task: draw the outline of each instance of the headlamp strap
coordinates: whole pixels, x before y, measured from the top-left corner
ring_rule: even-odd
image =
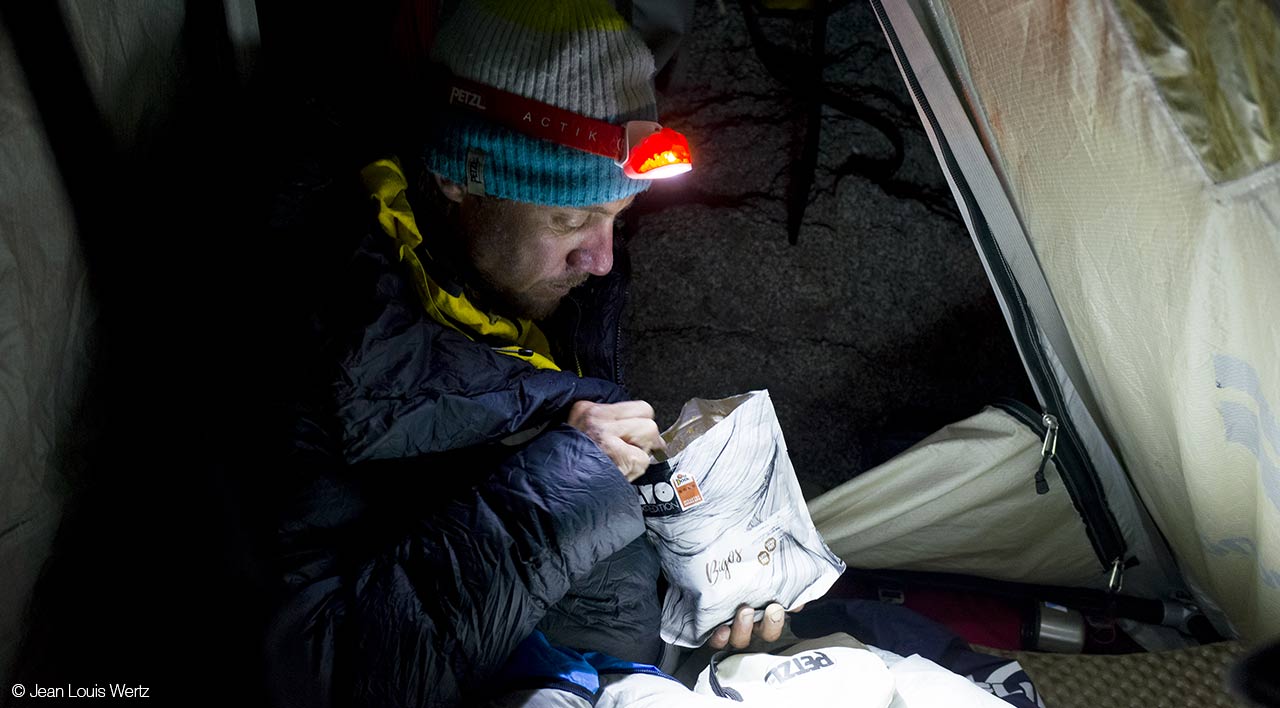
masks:
[[[456,76],[448,76],[444,82],[447,105],[468,111],[526,135],[606,157],[617,162],[625,158],[626,140],[625,127],[590,118],[509,92]]]

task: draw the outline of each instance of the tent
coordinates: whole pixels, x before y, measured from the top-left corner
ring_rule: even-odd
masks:
[[[1007,583],[1072,588],[1159,604],[1144,639],[1153,647],[1189,642],[1190,620],[1203,612],[1220,633],[1262,641],[1280,633],[1279,434],[1273,402],[1280,401],[1280,292],[1273,275],[1280,264],[1280,26],[1274,4],[1086,0],[988,3],[874,2],[873,7],[992,285],[1040,407],[1004,406],[944,428],[902,455],[810,501],[815,521],[850,567],[970,575]],[[250,515],[257,473],[226,475],[259,450],[241,434],[278,422],[260,419],[275,399],[270,373],[289,369],[271,304],[305,296],[271,284],[259,261],[286,261],[294,255],[238,228],[272,218],[267,208],[241,199],[279,175],[257,157],[279,148],[250,128],[290,118],[246,113],[246,107],[278,104],[253,94],[260,38],[307,15],[289,4],[66,1],[37,7],[5,2],[0,29],[0,245],[0,569],[0,684],[25,674],[17,656],[69,655],[105,682],[146,660],[199,677],[216,657],[234,656],[245,676],[256,670],[252,627],[268,606],[254,539],[235,518]],[[165,629],[130,644],[130,619],[142,616]],[[46,606],[78,608],[52,633]],[[288,65],[291,46],[276,44],[276,66]],[[79,621],[97,628],[93,638],[75,638]],[[113,656],[111,632],[129,647]],[[62,562],[48,563],[58,536]]]
[[[1280,631],[1276,573],[1276,461],[1280,449],[1272,403],[1280,393],[1275,354],[1280,337],[1272,316],[1280,297],[1274,274],[1280,262],[1280,131],[1280,37],[1274,5],[1247,2],[1222,4],[1135,2],[875,3],[876,12],[992,283],[1047,420],[1057,420],[1057,457],[1066,452],[1093,471],[1076,483],[1058,466],[1098,558],[1069,580],[1040,569],[1020,572],[1017,554],[994,560],[986,575],[1017,575],[1021,581],[1103,586],[1149,597],[1193,599],[1227,633],[1265,640]],[[812,503],[829,524],[823,530],[850,545],[846,561],[945,570],[862,534],[860,495],[878,483],[911,487],[904,475],[945,474],[946,466],[902,459]],[[1069,543],[1055,550],[1046,539],[1067,529],[1050,518],[1027,525],[1024,509],[992,517],[976,502],[968,510],[975,518],[1021,520],[1027,560],[1054,558],[1054,572],[1069,564]],[[948,547],[929,534],[901,537],[905,547]],[[970,457],[949,449],[951,460]]]
[[[226,253],[253,247],[246,188],[263,173],[243,159],[261,147],[240,127],[241,91],[257,46],[258,18],[252,3],[94,2],[3,4],[0,13],[0,391],[0,680],[34,682],[145,683],[147,675],[198,676],[217,657],[231,672],[251,675],[256,645],[237,629],[258,622],[249,539],[228,557],[225,552],[246,529],[234,519],[250,512],[253,495],[236,491],[226,461],[254,447],[244,433],[260,426],[259,407],[235,406],[217,391],[269,391],[254,372],[272,368],[270,338],[244,306],[251,293],[226,284],[252,282],[250,258],[230,269]]]

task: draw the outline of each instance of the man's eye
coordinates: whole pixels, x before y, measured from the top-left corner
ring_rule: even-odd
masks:
[[[563,233],[574,231],[581,228],[585,223],[585,218],[571,217],[558,217],[552,220],[552,225],[554,229]]]

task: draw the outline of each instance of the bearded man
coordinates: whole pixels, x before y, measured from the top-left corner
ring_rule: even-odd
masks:
[[[526,689],[557,688],[594,702],[591,691],[569,679],[602,668],[652,676],[660,654],[657,557],[646,539],[636,493],[629,484],[664,446],[649,404],[629,399],[621,385],[619,321],[627,274],[625,255],[614,238],[614,221],[650,183],[624,162],[640,139],[656,132],[652,55],[606,1],[572,0],[556,3],[464,2],[440,30],[432,55],[442,71],[429,139],[420,157],[379,159],[361,170],[364,198],[374,213],[330,300],[341,304],[323,325],[322,351],[333,354],[322,395],[301,407],[293,456],[294,485],[280,535],[288,592],[271,630],[268,644],[277,704],[286,705],[448,705]],[[713,641],[743,645],[753,631],[749,610]],[[661,152],[663,166],[688,165],[678,146]],[[782,608],[771,607],[765,638],[777,638]]]

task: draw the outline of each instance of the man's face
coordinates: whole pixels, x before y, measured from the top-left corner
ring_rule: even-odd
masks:
[[[581,208],[549,207],[494,198],[480,198],[465,194],[459,201],[459,219],[468,257],[487,287],[510,314],[537,320],[549,316],[571,289],[581,284],[591,275],[606,275],[613,266],[613,228],[616,217],[630,205],[634,197]]]

